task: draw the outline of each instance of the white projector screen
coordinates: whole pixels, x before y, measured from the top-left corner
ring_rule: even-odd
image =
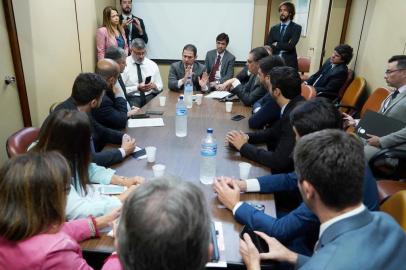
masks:
[[[245,61],[249,51],[251,50],[251,45],[253,26],[254,0],[140,0],[133,0],[133,14],[143,19],[149,39],[147,47],[148,58],[156,60],[177,60],[181,59],[182,48],[189,43],[194,44],[197,48],[198,60],[204,60],[207,51],[215,48],[215,39],[218,34],[224,32],[228,34],[230,38],[228,49],[231,53],[235,55],[237,61]]]

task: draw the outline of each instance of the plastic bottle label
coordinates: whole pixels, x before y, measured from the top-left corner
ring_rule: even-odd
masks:
[[[214,156],[216,156],[217,150],[217,145],[215,144],[202,144],[201,147],[201,156],[209,157]]]
[[[179,116],[183,116],[187,115],[187,108],[177,108],[176,111],[176,115]]]

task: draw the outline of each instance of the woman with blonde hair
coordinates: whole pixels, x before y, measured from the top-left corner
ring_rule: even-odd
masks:
[[[120,24],[118,11],[115,7],[107,6],[103,11],[103,26],[97,29],[96,35],[97,55],[97,59],[99,60],[104,58],[105,52],[107,48],[112,46],[121,48],[125,50],[128,55],[128,46],[125,35],[125,32],[123,28]]]
[[[83,258],[78,242],[99,235],[99,230],[107,226],[119,216],[118,208],[107,215],[95,218],[89,217],[65,223],[65,206],[70,186],[71,173],[69,164],[61,154],[54,151],[43,153],[31,153],[20,155],[6,162],[0,170],[0,189],[2,193],[0,197],[0,269],[12,269],[16,270],[29,269],[92,269]]]

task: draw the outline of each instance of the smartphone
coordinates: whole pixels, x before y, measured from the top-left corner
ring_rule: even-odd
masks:
[[[246,226],[244,226],[240,234],[240,238],[244,240],[243,236],[246,232],[249,235],[252,241],[260,253],[265,253],[269,252],[269,247],[265,240],[263,239],[253,231],[250,227]]]
[[[211,262],[218,262],[220,257],[218,244],[217,239],[217,232],[215,228],[214,222],[211,222],[211,242],[213,246],[213,250],[211,258]]]
[[[100,192],[105,195],[115,195],[123,193],[126,189],[126,187],[125,186],[111,185],[104,185],[100,187]]]
[[[146,77],[144,85],[145,84],[149,84],[151,81],[151,76],[147,76],[149,77]]]
[[[248,205],[249,205],[258,210],[262,212],[266,211],[265,210],[265,205],[257,203],[249,202],[248,201]]]
[[[231,120],[235,121],[239,121],[245,118],[245,116],[241,115],[236,115],[232,117],[231,116]]]
[[[157,111],[150,110],[146,111],[146,114],[153,115],[162,115],[165,113],[162,111]]]
[[[138,114],[130,116],[131,119],[136,119],[147,118],[151,117],[147,114]]]

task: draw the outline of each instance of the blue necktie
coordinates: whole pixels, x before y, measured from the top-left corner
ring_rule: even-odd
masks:
[[[281,28],[280,31],[281,39],[283,37],[285,32],[286,24],[281,24]]]

